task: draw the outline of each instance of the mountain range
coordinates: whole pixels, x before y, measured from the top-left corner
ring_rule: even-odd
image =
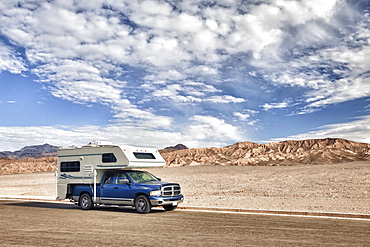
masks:
[[[160,151],[165,160],[167,166],[212,165],[246,166],[251,165],[277,165],[312,164],[323,164],[338,163],[356,161],[363,161],[370,160],[370,144],[355,142],[343,139],[329,138],[324,139],[313,139],[298,141],[289,140],[275,143],[261,144],[250,142],[242,142],[229,146],[221,148],[204,148],[164,151]]]
[[[242,142],[220,148],[199,148],[189,149],[185,145],[180,144],[159,150],[166,162],[166,167],[171,166],[212,165],[235,166],[285,166],[301,164],[327,164],[357,161],[370,161],[370,144],[355,142],[343,139],[327,138],[325,139],[313,139],[298,141],[289,140],[275,143],[261,144],[250,142]],[[45,145],[28,146],[14,152],[5,151],[0,153],[0,174],[8,174],[30,172],[56,171],[57,167],[57,152],[58,146],[43,144]]]
[[[46,143],[47,144],[39,145],[27,146],[17,151],[12,152],[10,151],[1,151],[0,153],[0,157],[2,157],[12,159],[17,159],[29,157],[30,158],[38,158],[43,157],[56,156],[57,154],[58,146],[54,146]]]

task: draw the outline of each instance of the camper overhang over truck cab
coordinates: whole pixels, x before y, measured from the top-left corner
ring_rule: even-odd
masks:
[[[58,149],[57,191],[57,200],[69,199],[76,202],[83,209],[90,209],[95,205],[118,205],[133,206],[140,213],[149,213],[152,206],[161,206],[166,210],[174,210],[183,199],[181,192],[180,185],[176,183],[169,183],[161,181],[153,175],[147,172],[132,169],[162,167],[165,165],[165,161],[158,151],[153,148],[129,147],[122,147],[110,144],[95,142],[80,148],[74,148]]]

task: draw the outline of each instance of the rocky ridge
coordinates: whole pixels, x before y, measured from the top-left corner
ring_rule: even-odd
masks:
[[[43,157],[56,156],[57,154],[57,149],[59,148],[58,146],[54,146],[46,143],[47,144],[39,145],[27,146],[17,151],[12,152],[10,151],[4,151],[0,152],[0,157],[12,159],[17,159],[29,157],[27,158],[38,158]]]
[[[12,159],[1,157],[0,160],[0,175],[10,174],[27,173],[43,172],[52,171],[56,171],[57,169],[57,157],[55,156],[49,156],[51,157],[32,158]]]
[[[291,140],[267,144],[261,144],[250,142],[242,142],[229,146],[221,148],[200,148],[194,149],[174,150],[170,152],[161,152],[166,162],[166,166],[215,165],[236,166],[277,165],[312,164],[322,164],[339,163],[355,161],[363,161],[370,160],[370,144],[355,142],[343,139],[325,138],[327,139],[312,139],[300,141]]]
[[[168,152],[170,152],[180,150],[188,149],[189,148],[182,144],[177,144],[177,145],[164,148],[165,149],[160,150],[161,154]]]

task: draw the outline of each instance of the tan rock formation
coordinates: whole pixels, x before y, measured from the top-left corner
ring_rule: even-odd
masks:
[[[250,142],[243,142],[222,148],[204,148],[167,151],[162,153],[163,156],[167,162],[166,166],[177,166],[200,165],[210,164],[223,165],[243,166],[252,165],[283,165],[306,164],[323,164],[338,163],[354,161],[361,161],[370,160],[370,144],[354,142],[343,139],[336,139],[328,138],[326,139],[312,139],[300,141],[289,140],[276,143],[265,144],[261,144]]]

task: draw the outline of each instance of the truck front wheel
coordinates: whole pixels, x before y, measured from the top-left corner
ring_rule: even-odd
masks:
[[[81,195],[79,199],[79,206],[84,210],[88,210],[92,209],[94,205],[91,197],[90,194],[86,193],[85,193]]]
[[[140,195],[136,197],[135,202],[135,208],[138,213],[145,214],[150,212],[151,211],[151,207],[150,202],[147,196],[143,195]]]

